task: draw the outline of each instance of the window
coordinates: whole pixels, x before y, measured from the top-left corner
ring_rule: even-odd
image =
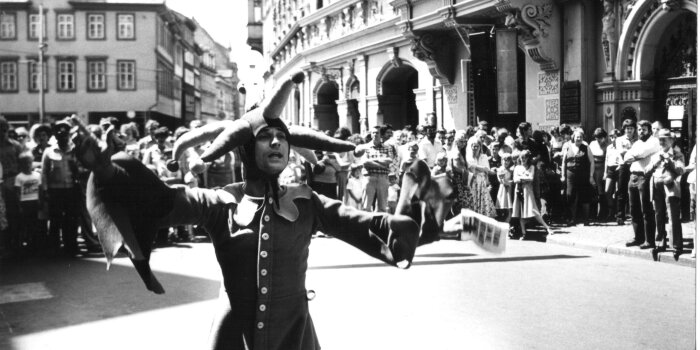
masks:
[[[117,86],[119,90],[136,90],[136,72],[135,61],[117,61],[117,70],[118,86]]]
[[[134,31],[135,23],[135,18],[134,14],[117,14],[117,38],[122,40],[129,39],[134,39],[135,37]]]
[[[14,13],[0,12],[0,40],[16,39],[16,17]]]
[[[158,66],[157,77],[157,90],[158,94],[166,97],[173,98],[175,95],[175,89],[173,85],[174,80],[173,71],[165,65],[159,62],[157,68]]]
[[[29,92],[38,92],[40,88],[40,83],[38,79],[40,73],[39,70],[39,61],[28,61],[29,83]],[[48,91],[48,78],[47,64],[48,63],[44,62],[43,80],[43,84],[44,91]]]
[[[66,39],[74,39],[74,14],[57,14],[57,38],[65,40]]]
[[[76,91],[76,65],[75,61],[71,60],[63,60],[58,62],[58,91]]]
[[[87,14],[87,38],[92,40],[99,39],[105,39],[105,14]]]
[[[18,74],[17,61],[2,61],[0,64],[0,92],[18,92]]]
[[[90,60],[87,62],[88,68],[88,91],[106,91],[106,61],[102,60]]]
[[[38,34],[40,29],[40,14],[29,14],[29,39],[33,39],[35,40],[39,38]],[[46,27],[46,16],[44,16],[43,25],[43,36],[46,37],[47,30]]]

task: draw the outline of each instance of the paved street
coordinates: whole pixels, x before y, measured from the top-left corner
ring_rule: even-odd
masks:
[[[312,246],[307,284],[317,295],[310,305],[321,344],[326,349],[691,349],[695,346],[695,269],[532,241],[509,241],[506,255],[496,256],[484,253],[470,243],[445,240],[419,249],[414,266],[406,271],[386,267],[334,239],[314,239]],[[157,296],[146,291],[128,259],[120,259],[106,272],[104,259],[4,262],[0,269],[0,349],[17,350],[55,349],[200,349],[208,334],[210,318],[219,291],[218,270],[211,246],[205,242],[156,250],[151,262],[166,291],[165,296]]]

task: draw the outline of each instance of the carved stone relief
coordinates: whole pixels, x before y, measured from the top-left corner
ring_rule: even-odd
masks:
[[[498,0],[496,7],[498,11],[506,15],[505,22],[505,26],[518,30],[519,44],[530,57],[534,61],[540,65],[540,69],[547,71],[558,69],[555,61],[547,56],[541,46],[541,41],[548,37],[551,24],[550,21],[553,9],[551,3],[547,2],[541,5],[535,4],[527,4],[520,9],[511,5],[510,0]]]
[[[426,33],[414,39],[411,48],[414,57],[426,63],[431,74],[434,77],[443,85],[452,85],[454,80],[454,71],[452,55],[453,47],[451,41],[447,35],[441,34]]]
[[[446,97],[448,104],[456,104],[458,101],[458,89],[454,86],[445,86],[444,88]]]
[[[558,121],[560,118],[559,104],[559,100],[560,99],[557,98],[553,99],[546,99],[545,102],[545,120],[550,121]]]
[[[552,95],[559,94],[560,89],[559,84],[559,72],[542,72],[538,74],[538,95]]]
[[[602,25],[601,42],[603,49],[604,57],[606,65],[606,72],[610,75],[614,74],[614,65],[618,44],[617,17],[616,8],[613,0],[603,0],[603,5],[604,11],[602,19]]]

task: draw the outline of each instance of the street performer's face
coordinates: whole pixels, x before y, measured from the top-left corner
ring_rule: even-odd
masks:
[[[285,133],[280,129],[273,127],[266,127],[259,132],[255,139],[255,161],[258,168],[266,174],[275,175],[281,173],[287,165],[289,156],[289,144]]]

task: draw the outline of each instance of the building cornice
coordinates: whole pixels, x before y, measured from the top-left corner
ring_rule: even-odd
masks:
[[[76,10],[83,10],[90,11],[103,10],[126,11],[149,11],[158,12],[166,9],[165,3],[102,3],[92,2],[72,1],[67,2]]]
[[[21,1],[23,2],[13,1],[9,2],[5,1],[0,1],[0,11],[24,10],[28,10],[31,6],[31,1]]]

